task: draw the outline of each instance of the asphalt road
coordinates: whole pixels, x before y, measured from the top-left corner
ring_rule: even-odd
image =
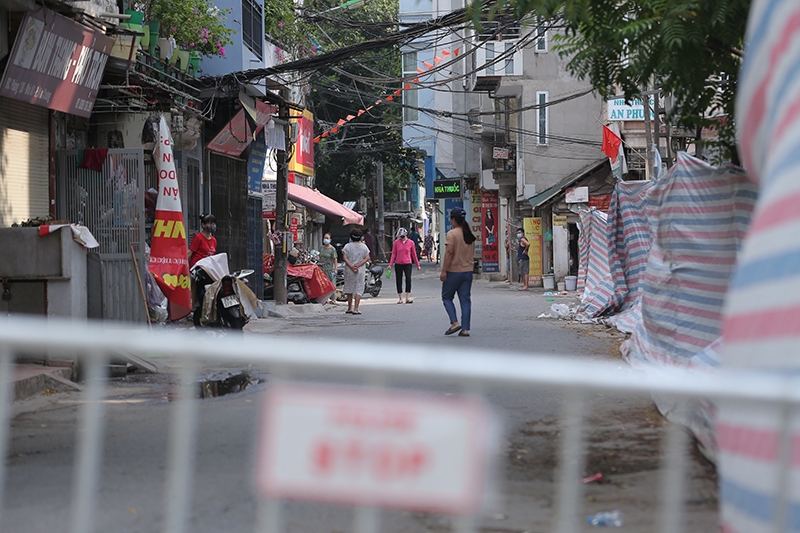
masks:
[[[414,273],[414,303],[397,305],[393,280],[388,280],[379,298],[364,297],[361,316],[346,315],[344,304],[323,310],[310,306],[290,310],[291,318],[260,320],[247,325],[247,334],[263,336],[265,343],[275,336],[374,341],[377,354],[381,343],[451,347],[466,346],[502,351],[522,359],[534,353],[558,354],[568,358],[616,361],[622,367],[617,348],[623,337],[598,326],[536,318],[552,305],[539,291],[519,292],[516,285],[478,280],[473,286],[473,318],[470,339],[442,335],[449,323],[440,299],[438,273],[431,264]],[[161,532],[165,508],[166,450],[175,380],[169,373],[111,380],[109,384],[101,487],[97,502],[96,532]],[[68,531],[77,417],[82,402],[75,393],[58,393],[15,403],[6,485],[7,500],[0,530],[6,533]],[[190,532],[254,531],[257,498],[253,480],[260,395],[272,378],[264,369],[250,367],[246,370],[263,382],[243,392],[200,401]],[[655,509],[660,479],[659,446],[665,425],[647,400],[591,395],[587,416],[589,422],[587,474],[604,473],[602,482],[585,486],[585,509],[576,510],[584,524],[586,514],[619,508],[625,515],[624,531],[652,531],[657,517]],[[503,454],[505,464],[497,473],[499,490],[481,520],[481,531],[548,532],[553,515],[554,475],[558,449],[560,399],[554,391],[489,387],[484,393],[503,418],[506,430]],[[332,533],[352,530],[353,510],[338,506],[296,502],[283,504],[283,531]],[[713,531],[716,523],[716,489],[713,470],[693,456],[685,497],[691,531]],[[381,515],[381,531],[449,532],[452,522],[448,517],[388,510]],[[390,383],[451,394],[460,392],[456,383]],[[575,303],[575,295],[556,298],[556,302]],[[203,372],[239,369],[212,365]]]

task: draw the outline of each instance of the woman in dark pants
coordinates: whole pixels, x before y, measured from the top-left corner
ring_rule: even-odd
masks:
[[[420,264],[416,252],[416,247],[414,242],[408,238],[408,233],[405,228],[401,228],[398,232],[398,237],[393,245],[389,266],[396,265],[396,284],[398,296],[398,304],[403,303],[403,279],[405,276],[405,303],[409,304],[414,302],[411,298],[411,276],[412,264],[416,264],[418,270],[420,270]]]
[[[450,335],[460,331],[459,337],[469,337],[471,324],[471,288],[473,277],[473,270],[474,244],[477,237],[471,232],[464,208],[456,207],[451,211],[450,218],[453,228],[446,234],[445,253],[440,278],[443,283],[442,288],[442,299],[450,321],[450,327],[445,331],[445,335]],[[459,323],[453,297],[458,294],[461,311],[461,322]]]

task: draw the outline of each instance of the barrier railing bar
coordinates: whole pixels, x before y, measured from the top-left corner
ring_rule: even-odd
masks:
[[[683,529],[684,506],[683,501],[684,482],[687,460],[688,436],[685,427],[675,422],[667,425],[667,432],[663,447],[663,459],[662,463],[663,473],[660,517],[660,533],[680,533]],[[681,419],[681,412],[686,412],[685,402],[678,401],[676,419]]]
[[[575,389],[566,389],[567,394],[561,418],[561,454],[559,460],[558,493],[554,519],[558,521],[556,529],[557,533],[574,533],[580,530],[580,518],[582,486],[578,482],[583,471],[586,458],[583,431],[585,404],[586,396],[583,391]]]
[[[0,524],[3,524],[3,512],[5,508],[6,464],[10,438],[10,417],[12,397],[12,389],[11,385],[13,377],[13,367],[11,363],[11,351],[4,347],[0,347],[0,459],[0,501]]]
[[[374,507],[359,506],[355,508],[354,527],[355,533],[378,533],[380,526],[380,511]]]
[[[179,375],[180,379],[177,400],[173,407],[170,440],[168,481],[166,486],[167,516],[165,523],[164,533],[182,533],[186,531],[191,502],[193,471],[195,449],[198,409],[196,398],[196,361],[183,362]]]
[[[281,501],[270,498],[259,498],[258,503],[255,533],[280,533],[281,529]]]
[[[788,499],[791,493],[790,487],[792,450],[792,410],[790,406],[782,406],[780,413],[780,419],[778,445],[778,463],[779,467],[776,478],[775,497],[775,511],[774,532],[779,533],[784,533],[788,531],[789,515],[789,503]]]
[[[306,370],[364,375],[371,372],[384,372],[390,375],[468,380],[478,379],[485,383],[497,382],[524,385],[546,384],[554,386],[623,392],[667,393],[683,396],[702,396],[708,398],[800,403],[800,378],[778,373],[760,375],[729,369],[719,369],[708,375],[697,371],[639,372],[609,364],[571,359],[567,362],[564,357],[531,352],[522,357],[499,351],[454,349],[420,345],[411,351],[404,345],[360,343],[348,339],[348,350],[331,350],[333,341],[291,337],[274,337],[266,344],[258,337],[237,342],[230,339],[208,339],[191,332],[178,332],[157,336],[144,332],[128,335],[103,330],[96,326],[73,324],[66,328],[62,322],[15,319],[2,321],[10,327],[0,327],[0,343],[18,349],[57,347],[85,351],[101,346],[107,351],[118,350],[143,354],[152,352],[224,362],[271,364],[291,370]],[[298,341],[303,343],[303,354],[297,352]]]
[[[76,467],[74,474],[71,528],[71,533],[91,533],[93,528],[95,505],[97,498],[99,478],[102,461],[102,446],[105,421],[105,406],[102,400],[105,394],[105,354],[95,350],[85,358],[86,380],[85,399],[78,428],[78,441]]]

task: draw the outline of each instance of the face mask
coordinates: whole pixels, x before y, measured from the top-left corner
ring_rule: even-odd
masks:
[[[323,244],[327,245],[330,244],[331,240],[326,238],[327,239],[323,239]]]
[[[212,234],[215,233],[216,229],[217,229],[216,224],[211,224],[213,225],[206,226],[207,231]]]
[[[523,237],[523,234],[519,233],[517,233],[517,238],[520,239]]]

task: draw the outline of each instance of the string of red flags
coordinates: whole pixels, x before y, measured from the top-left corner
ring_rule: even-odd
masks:
[[[403,90],[408,90],[412,88],[412,83],[419,83],[419,77],[415,77],[410,83],[405,83],[402,88],[394,91],[381,99],[379,99],[372,105],[363,109],[359,109],[356,114],[349,114],[345,118],[339,119],[335,125],[327,129],[313,139],[313,143],[319,143],[322,139],[327,137],[332,134],[338,133],[340,127],[370,111],[376,106],[387,101],[392,101],[397,97],[401,95]],[[441,53],[433,58],[433,63],[426,61],[422,62],[424,68],[417,68],[417,73],[422,75],[431,70],[443,62],[445,58],[452,56],[458,56],[460,52],[460,48],[456,48],[451,52],[447,50],[442,50]]]

